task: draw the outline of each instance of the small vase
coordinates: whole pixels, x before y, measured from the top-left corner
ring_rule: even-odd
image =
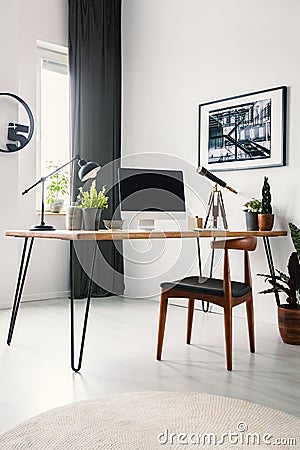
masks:
[[[62,209],[64,204],[64,200],[62,199],[56,198],[53,203],[50,204],[50,211],[53,213],[60,213]]]
[[[246,221],[246,227],[248,231],[256,231],[259,229],[258,226],[258,213],[256,212],[247,212],[245,213]]]
[[[69,206],[66,211],[66,229],[69,230],[79,230],[81,229],[82,219],[82,209],[77,206]]]
[[[84,208],[82,209],[83,217],[83,224],[84,230],[95,231],[99,230],[100,224],[100,216],[101,210],[97,208]]]
[[[271,231],[273,227],[274,221],[274,215],[272,214],[258,214],[258,222],[259,230],[262,231]]]

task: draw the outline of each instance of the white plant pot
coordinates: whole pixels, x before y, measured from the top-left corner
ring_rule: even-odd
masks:
[[[53,213],[57,213],[61,212],[62,209],[64,204],[64,200],[62,199],[55,199],[53,203],[51,204],[50,205],[50,211]]]

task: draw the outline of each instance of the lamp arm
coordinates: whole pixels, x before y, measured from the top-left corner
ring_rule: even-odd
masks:
[[[22,192],[22,195],[24,195],[28,193],[29,191],[35,187],[40,183],[44,183],[46,179],[50,177],[59,171],[66,166],[70,164],[74,161],[77,160],[81,160],[80,155],[76,155],[69,161],[65,163],[47,175],[41,178],[28,188]]]
[[[42,178],[41,178],[32,185],[28,188],[23,191],[22,194],[23,195],[27,194],[28,192],[40,183],[41,183],[45,180]]]

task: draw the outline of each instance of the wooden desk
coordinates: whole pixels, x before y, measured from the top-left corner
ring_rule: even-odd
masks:
[[[287,231],[248,231],[244,230],[238,231],[221,230],[185,231],[148,231],[130,230],[110,231],[106,230],[92,231],[86,231],[82,230],[76,231],[61,230],[47,231],[10,230],[5,232],[5,236],[31,238],[58,239],[71,241],[76,240],[116,240],[139,239],[184,238],[200,238],[225,237],[229,238],[250,236],[265,237],[272,237],[287,236]]]
[[[69,231],[65,230],[43,231],[13,230],[5,231],[5,236],[15,237],[24,239],[23,247],[12,310],[7,342],[10,345],[18,312],[31,255],[33,244],[35,239],[58,239],[70,242],[70,311],[71,333],[71,366],[73,371],[78,372],[81,368],[85,338],[88,320],[93,276],[97,244],[97,241],[105,240],[158,239],[174,239],[197,238],[199,243],[199,238],[235,238],[249,236],[254,236],[263,238],[267,260],[271,276],[275,277],[275,272],[269,238],[274,237],[287,236],[287,231],[271,231],[267,232],[255,231],[226,231],[212,230],[190,231],[143,231],[133,230],[111,231],[104,230],[94,231]],[[75,241],[83,241],[85,240],[95,242],[91,266],[91,272],[89,276],[88,291],[85,310],[81,341],[77,366],[75,366],[74,337],[74,301],[73,278],[73,246]],[[279,304],[279,297],[277,292],[276,300]]]

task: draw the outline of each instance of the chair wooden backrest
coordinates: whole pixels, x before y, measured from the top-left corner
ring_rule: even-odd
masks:
[[[235,250],[244,250],[244,283],[251,287],[252,283],[250,265],[249,257],[248,252],[256,250],[257,242],[257,238],[253,236],[248,237],[231,239],[227,240],[216,240],[211,242],[211,248],[216,249],[224,249],[224,258],[223,287],[224,293],[227,298],[232,298],[231,285],[230,266],[229,259],[228,250],[234,249]]]

